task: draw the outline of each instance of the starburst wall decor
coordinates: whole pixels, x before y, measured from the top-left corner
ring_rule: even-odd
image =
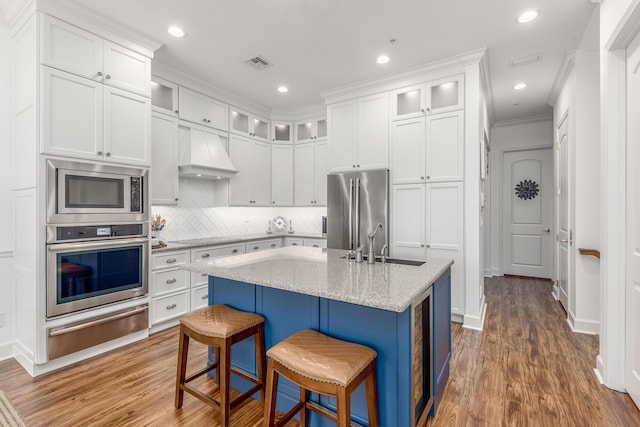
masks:
[[[525,179],[516,185],[515,189],[515,193],[517,197],[523,200],[529,200],[533,199],[538,195],[539,191],[539,185],[534,181]]]

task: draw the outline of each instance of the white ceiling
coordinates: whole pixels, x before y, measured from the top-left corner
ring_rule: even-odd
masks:
[[[277,111],[293,111],[324,102],[317,93],[344,85],[402,70],[484,47],[488,48],[490,75],[497,121],[552,114],[547,99],[565,53],[578,47],[586,26],[596,6],[588,0],[180,0],[59,0],[79,3],[109,18],[165,43],[156,53],[157,60]],[[258,53],[275,64],[262,71],[255,71],[243,62]],[[513,68],[509,66],[511,60],[536,53],[543,53],[542,62]],[[515,21],[519,14],[528,9],[537,9],[540,17],[531,23],[519,24]],[[181,25],[188,34],[184,39],[174,39],[166,31],[169,25]],[[390,63],[383,65],[376,64],[375,57],[384,53],[391,57]],[[517,93],[511,88],[519,81],[527,82],[528,88]],[[275,90],[281,84],[291,89],[286,95]],[[388,42],[391,37],[399,40],[393,46]]]

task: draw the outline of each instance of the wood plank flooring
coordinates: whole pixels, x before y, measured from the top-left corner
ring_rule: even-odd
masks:
[[[484,332],[468,330],[454,324],[451,376],[436,418],[428,420],[431,426],[640,426],[640,414],[626,394],[612,391],[598,384],[593,371],[598,345],[597,337],[571,333],[566,323],[564,314],[558,303],[551,298],[551,282],[513,278],[494,278],[486,281],[485,290],[488,306]],[[218,425],[218,412],[186,394],[184,407],[178,411],[173,407],[178,336],[177,327],[154,335],[147,340],[111,352],[58,371],[32,379],[13,359],[0,362],[0,388],[30,426],[167,426]],[[262,405],[256,401],[251,401],[232,414],[232,426],[260,426],[262,421]],[[206,361],[206,347],[192,341],[190,359],[191,370]],[[203,377],[199,386],[208,391],[215,391],[212,383]],[[288,426],[298,426],[294,420]]]

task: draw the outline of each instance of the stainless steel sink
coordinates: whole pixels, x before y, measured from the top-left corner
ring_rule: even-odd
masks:
[[[426,262],[422,261],[410,260],[401,259],[387,258],[385,263],[392,264],[406,265],[415,266],[421,266]],[[376,263],[381,263],[381,259],[380,257],[376,257]],[[367,257],[368,256],[364,255],[363,258],[366,263]],[[339,258],[346,259],[346,254],[345,256],[342,256]],[[352,257],[351,259],[356,259]]]

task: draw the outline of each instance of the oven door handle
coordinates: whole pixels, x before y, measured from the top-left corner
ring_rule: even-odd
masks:
[[[133,239],[119,239],[103,241],[89,242],[60,243],[48,244],[47,247],[49,252],[58,252],[77,249],[95,249],[112,248],[142,244],[149,244],[149,238],[135,238]]]
[[[61,335],[88,328],[97,325],[111,321],[130,316],[137,313],[148,310],[148,306],[145,306],[126,311],[115,315],[99,319],[85,323],[77,325],[66,327],[60,327],[60,329],[55,329],[50,331],[49,334],[50,337]]]

